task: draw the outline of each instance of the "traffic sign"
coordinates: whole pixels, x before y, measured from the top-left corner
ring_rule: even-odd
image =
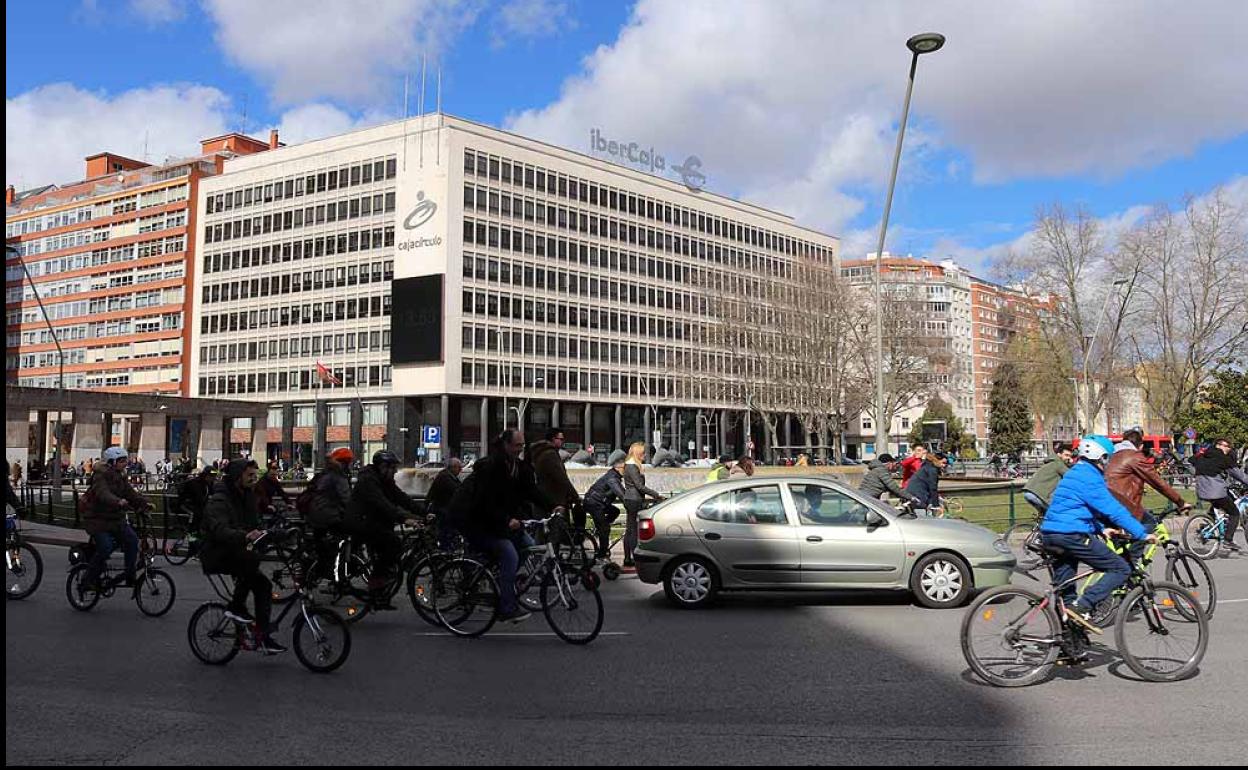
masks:
[[[431,425],[423,425],[421,429],[422,443],[427,448],[439,447],[441,444],[441,426]]]
[[[1193,442],[1197,437],[1197,433],[1195,429],[1188,427],[1184,432],[1184,436],[1189,442]]]

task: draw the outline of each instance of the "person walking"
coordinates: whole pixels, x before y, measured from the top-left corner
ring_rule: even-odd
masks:
[[[649,497],[655,500],[663,500],[659,493],[646,486],[643,470],[645,447],[644,442],[635,442],[629,448],[623,474],[624,482],[624,502],[626,513],[626,530],[624,542],[624,559],[623,566],[626,571],[635,571],[635,565],[633,556],[638,544],[638,514],[645,506],[645,498]]]

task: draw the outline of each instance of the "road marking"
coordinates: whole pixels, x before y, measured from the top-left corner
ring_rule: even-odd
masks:
[[[1248,602],[1248,598],[1243,599],[1220,600],[1218,604],[1233,603],[1239,603]]]
[[[552,632],[487,632],[484,636],[497,637],[502,636],[525,637],[553,637],[557,635]],[[421,632],[416,634],[417,636],[436,637],[455,638],[455,635],[445,632]],[[631,635],[631,632],[617,632],[600,632],[598,636],[626,636]]]

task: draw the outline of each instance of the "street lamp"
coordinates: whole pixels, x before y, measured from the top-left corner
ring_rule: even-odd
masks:
[[[884,247],[889,216],[901,154],[918,59],[920,55],[937,51],[945,44],[946,38],[938,33],[922,33],[907,39],[906,46],[913,54],[909,72],[908,83],[894,156],[889,186],[883,213],[877,250],[874,292],[876,309],[876,347],[877,357],[876,394],[877,400],[876,417],[876,456],[887,451],[891,425],[884,418],[884,404],[885,400],[882,319],[882,280]]]
[[[1097,323],[1093,335],[1087,340],[1082,374],[1083,378],[1083,396],[1085,406],[1092,403],[1088,370],[1092,349],[1099,334],[1109,302],[1113,298],[1117,296],[1119,288],[1129,282],[1125,279],[1113,280],[1111,292],[1108,293],[1098,316]],[[1095,415],[1085,415],[1087,419],[1087,427],[1089,431],[1094,430]],[[1107,423],[1107,432],[1109,427]]]

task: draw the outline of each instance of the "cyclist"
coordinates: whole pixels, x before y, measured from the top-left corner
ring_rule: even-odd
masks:
[[[1090,619],[1090,611],[1129,579],[1130,570],[1126,561],[1115,553],[1097,535],[1101,525],[1107,522],[1124,531],[1134,539],[1156,543],[1156,536],[1148,532],[1110,492],[1104,477],[1104,469],[1114,445],[1107,437],[1089,435],[1080,440],[1077,451],[1079,459],[1062,478],[1054,491],[1040,529],[1044,546],[1063,551],[1055,560],[1054,581],[1060,584],[1075,576],[1078,562],[1082,562],[1104,574],[1078,598],[1074,580],[1063,588],[1066,617],[1094,633],[1103,633]]]
[[[910,479],[922,466],[929,452],[925,446],[920,444],[913,447],[909,456],[900,462],[903,474],[902,481],[903,487],[908,485]]]
[[[857,489],[875,499],[879,499],[887,492],[902,500],[913,500],[918,504],[918,498],[903,491],[891,474],[897,469],[897,462],[892,455],[884,453],[877,458],[868,462],[868,469]]]
[[[285,505],[289,506],[291,499],[279,480],[278,466],[276,461],[270,461],[265,470],[261,472],[259,482],[256,489],[259,507],[262,513],[271,513],[276,511],[275,502],[279,500]]]
[[[223,480],[216,485],[205,507],[203,531],[204,543],[201,555],[201,564],[205,574],[230,574],[236,584],[225,618],[237,623],[256,624],[260,650],[266,654],[278,654],[288,649],[273,637],[271,626],[272,582],[260,571],[261,557],[248,546],[265,533],[259,527],[258,502],[255,491],[259,477],[258,465],[253,459],[242,458],[231,461],[226,467]],[[255,618],[247,612],[246,601],[248,592],[254,596]]]
[[[527,518],[528,506],[532,505],[544,511],[551,509],[551,504],[538,488],[532,468],[520,457],[524,444],[523,432],[509,429],[499,434],[491,444],[488,454],[474,464],[472,473],[456,493],[451,505],[453,520],[462,527],[464,534],[474,549],[488,553],[496,559],[500,570],[500,619],[510,622],[520,622],[531,617],[516,601],[515,584],[519,558],[517,547],[530,547],[533,541],[523,530],[522,520]]]
[[[706,475],[705,481],[708,483],[721,480],[726,479],[731,475],[733,461],[731,455],[723,454],[718,457],[717,461]],[[622,456],[618,458],[621,464],[626,460],[626,456]],[[616,463],[612,462],[613,468]]]
[[[1105,480],[1111,492],[1149,532],[1156,531],[1158,520],[1142,506],[1145,483],[1180,507],[1180,513],[1186,513],[1191,507],[1179,493],[1161,479],[1146,456],[1141,450],[1144,443],[1142,430],[1132,429],[1124,433],[1123,442],[1117,445],[1105,469]],[[1143,555],[1144,542],[1133,543],[1133,554],[1138,558]],[[1122,448],[1122,443],[1129,444],[1129,449]]]
[[[120,542],[124,554],[124,586],[134,586],[139,547],[138,537],[126,519],[126,513],[131,510],[142,512],[151,507],[146,498],[135,490],[125,476],[129,453],[122,447],[110,447],[104,452],[103,459],[95,464],[84,515],[84,528],[94,541],[95,549],[88,571],[79,585],[80,592],[99,589],[99,580],[109,557]]]
[[[941,507],[939,491],[939,482],[941,471],[946,465],[947,459],[944,453],[935,452],[931,453],[924,452],[925,458],[921,467],[914,474],[904,489],[906,496],[915,499],[916,512],[922,511],[926,513]]]
[[[585,525],[585,514],[589,515],[594,522],[597,534],[597,548],[596,559],[605,560],[610,557],[610,527],[620,515],[615,503],[623,501],[625,494],[623,475],[625,463],[620,461],[606,471],[590,488],[585,495],[583,510],[575,524],[582,529]]]
[[[547,498],[559,505],[572,509],[581,503],[581,498],[569,478],[561,456],[561,451],[564,444],[564,432],[558,428],[551,428],[546,432],[544,440],[533,443],[526,455],[536,474],[538,487]]]
[[[1191,460],[1196,472],[1197,495],[1200,499],[1209,503],[1211,511],[1216,508],[1224,512],[1229,519],[1225,536],[1225,543],[1232,551],[1239,552],[1240,548],[1233,540],[1239,525],[1239,514],[1234,501],[1230,496],[1228,481],[1232,478],[1248,487],[1248,473],[1237,467],[1232,446],[1228,439],[1217,439],[1208,451],[1198,455]]]
[[[375,610],[396,610],[384,593],[384,588],[397,566],[402,544],[394,532],[395,525],[402,523],[414,524],[418,522],[415,505],[411,498],[400,490],[394,480],[401,461],[393,451],[382,449],[374,454],[370,465],[361,470],[346,510],[344,528],[367,544],[373,560],[373,568],[367,585],[372,593],[371,604]]]
[[[1042,517],[1045,513],[1053,493],[1061,479],[1074,462],[1074,450],[1070,443],[1059,443],[1054,446],[1055,458],[1039,468],[1024,486],[1023,497]]]
[[[216,472],[208,465],[198,475],[184,483],[179,491],[176,502],[178,510],[190,516],[190,531],[198,533],[202,527],[202,519],[205,505],[216,482]]]
[[[348,474],[354,455],[349,448],[342,447],[334,450],[326,458],[325,468],[314,476],[301,498],[306,495],[306,503],[297,500],[296,505],[312,530],[319,561],[322,565],[332,564],[334,544],[330,534],[340,532],[351,497],[351,488]]]
[[[449,547],[453,530],[450,524],[449,508],[452,500],[462,483],[460,476],[463,470],[463,461],[457,457],[451,457],[443,470],[438,473],[431,485],[426,498],[429,512],[435,516],[438,529],[438,537],[439,545],[444,548]]]

